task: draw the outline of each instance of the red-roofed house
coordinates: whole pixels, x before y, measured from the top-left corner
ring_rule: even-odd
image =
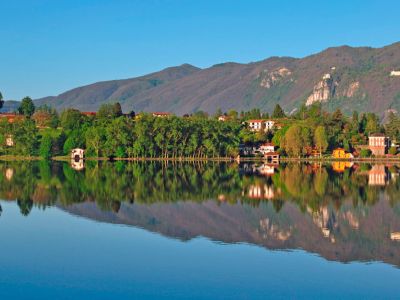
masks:
[[[6,119],[9,123],[13,123],[17,121],[23,120],[25,117],[23,115],[19,115],[14,113],[1,113],[0,115],[0,119]]]
[[[96,116],[97,113],[95,112],[81,112],[81,114],[89,117],[93,117]]]

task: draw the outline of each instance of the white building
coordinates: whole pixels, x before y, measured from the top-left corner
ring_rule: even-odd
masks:
[[[272,130],[275,126],[275,121],[273,120],[267,120],[259,119],[257,120],[248,120],[247,122],[249,126],[251,131],[262,131],[260,130],[267,131]]]
[[[6,146],[10,147],[14,146],[14,140],[12,135],[7,135],[6,140]]]
[[[273,152],[275,151],[275,147],[274,144],[270,143],[265,143],[261,145],[260,144],[259,151],[260,153],[264,154],[268,153]]]
[[[396,76],[400,76],[400,71],[396,71],[395,70],[391,71],[390,76],[395,77]]]

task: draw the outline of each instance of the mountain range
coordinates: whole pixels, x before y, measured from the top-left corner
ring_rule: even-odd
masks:
[[[228,62],[202,69],[188,64],[165,69],[161,71],[130,79],[103,81],[69,90],[57,96],[52,96],[34,100],[37,106],[46,104],[61,110],[71,107],[86,111],[96,111],[102,103],[120,102],[124,111],[164,111],[181,115],[201,110],[212,114],[219,108],[225,111],[232,109],[240,111],[259,107],[263,111],[272,111],[277,102],[288,112],[293,112],[303,104],[310,105],[316,102],[321,102],[325,108],[331,111],[338,108],[350,114],[353,110],[364,111],[371,111],[382,115],[389,110],[400,110],[400,42],[381,48],[341,46],[327,49],[319,53],[302,58],[280,57],[272,57],[261,61],[244,64]]]

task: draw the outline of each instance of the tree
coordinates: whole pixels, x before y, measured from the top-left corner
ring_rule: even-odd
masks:
[[[292,125],[287,131],[281,142],[282,147],[289,155],[293,156],[297,156],[299,157],[302,153],[302,138],[301,127],[297,125]]]
[[[41,140],[39,150],[39,154],[42,158],[47,159],[48,159],[51,157],[52,153],[51,154],[52,146],[52,137],[48,134],[44,134],[46,135],[43,135]]]
[[[99,109],[97,115],[98,118],[108,119],[107,118],[111,119],[116,118],[122,116],[122,111],[121,106],[119,102],[115,102],[117,103],[110,103],[102,104]]]
[[[26,97],[24,98],[23,98],[19,107],[18,110],[19,113],[27,117],[31,117],[35,111],[35,106],[31,98],[30,97]]]
[[[66,130],[72,130],[80,128],[81,126],[84,122],[84,118],[80,111],[75,109],[67,109],[62,112],[60,119],[61,126]]]
[[[134,118],[135,118],[136,114],[135,111],[132,110],[128,113],[129,117]]]
[[[0,109],[3,107],[4,103],[3,96],[1,92],[0,93]]]
[[[14,136],[15,148],[15,152],[18,154],[30,156],[35,154],[35,150],[37,149],[37,129],[35,124],[32,120],[24,119],[23,121],[13,124],[14,129],[11,134]]]
[[[227,114],[230,119],[235,120],[238,118],[238,112],[236,110],[232,109],[230,110],[229,110]]]
[[[392,112],[391,112],[388,117],[388,121],[385,126],[385,130],[387,135],[393,140],[398,141],[400,141],[400,119],[397,115]]]
[[[199,110],[193,113],[194,118],[195,117],[198,118],[207,119],[208,117],[208,113],[201,110]]]
[[[115,102],[117,103],[114,103],[113,108],[113,113],[115,117],[119,117],[123,115],[121,105],[119,102]]]
[[[223,113],[221,109],[222,108],[218,108],[215,113],[214,116],[214,118],[218,119],[222,114],[223,116]]]
[[[397,153],[397,147],[390,147],[389,152],[389,154],[394,155],[398,154]]]
[[[279,104],[276,104],[276,105],[273,112],[272,117],[273,118],[282,118],[286,117],[286,116],[283,110]]]
[[[57,127],[59,123],[59,118],[56,110],[51,108],[47,106],[42,106],[38,108],[37,108],[35,112],[32,116],[32,118],[39,127],[44,127],[57,128]]]
[[[355,133],[357,133],[359,129],[359,115],[357,111],[353,111],[352,118],[352,126]]]
[[[366,158],[371,156],[372,154],[371,150],[367,149],[362,149],[360,152],[360,157],[362,158]]]
[[[372,113],[367,113],[366,118],[366,123],[365,132],[368,134],[375,133],[380,131],[379,121],[378,116]]]
[[[100,157],[100,153],[101,147],[104,143],[105,137],[104,129],[102,127],[98,126],[94,126],[87,129],[85,136],[86,136],[86,141],[87,153],[96,157]]]
[[[325,152],[328,146],[328,140],[326,131],[324,126],[318,126],[315,131],[314,136],[314,143],[315,145],[318,149],[320,153],[320,157],[324,151]]]

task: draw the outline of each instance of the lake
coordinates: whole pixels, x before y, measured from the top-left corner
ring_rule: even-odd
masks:
[[[40,162],[0,162],[0,222],[1,250],[0,265],[0,299],[232,299],[300,298],[396,299],[400,292],[400,166],[388,165],[353,164],[349,162],[272,164],[199,162],[87,162],[83,165]]]

